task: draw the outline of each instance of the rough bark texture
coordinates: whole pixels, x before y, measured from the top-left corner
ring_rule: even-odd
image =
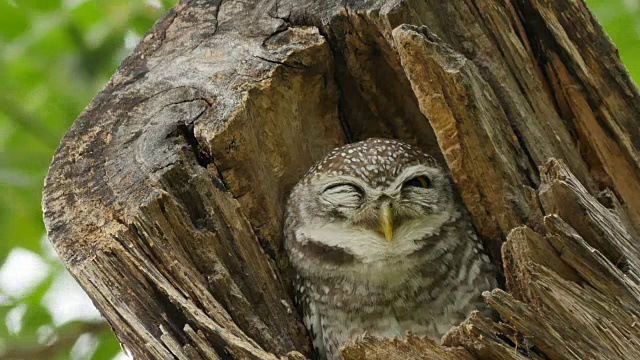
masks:
[[[282,248],[283,202],[290,188],[313,163],[336,145],[373,136],[398,138],[423,148],[447,164],[462,198],[497,264],[504,265],[505,287],[486,294],[487,301],[501,314],[498,323],[475,314],[446,335],[440,346],[424,339],[384,340],[366,337],[344,349],[345,359],[635,359],[640,358],[640,128],[640,95],[617,56],[617,51],[582,1],[506,0],[381,0],[330,2],[306,0],[182,1],[160,20],[72,126],[55,155],[45,184],[43,204],[49,237],[65,263],[107,319],[123,344],[139,359],[254,359],[303,358],[311,354],[310,342],[290,298],[290,270]]]

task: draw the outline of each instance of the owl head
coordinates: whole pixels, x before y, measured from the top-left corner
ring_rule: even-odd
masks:
[[[346,145],[336,149],[315,165],[310,170],[294,188],[289,199],[285,232],[287,245],[302,250],[313,250],[335,255],[347,256],[352,260],[367,263],[388,259],[400,259],[420,249],[429,238],[439,234],[441,227],[459,216],[455,206],[452,188],[447,173],[433,158],[416,148],[397,140],[372,138],[364,141]]]

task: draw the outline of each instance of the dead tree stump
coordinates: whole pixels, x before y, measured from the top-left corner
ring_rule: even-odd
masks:
[[[337,145],[374,136],[403,139],[435,155],[448,165],[458,190],[496,263],[504,266],[505,287],[486,294],[487,301],[502,315],[499,324],[475,314],[445,336],[442,347],[420,338],[383,340],[367,337],[343,350],[346,359],[640,359],[640,95],[617,56],[617,51],[581,0],[480,0],[422,1],[410,0],[330,1],[294,0],[207,1],[183,0],[159,21],[71,127],[54,158],[46,180],[43,203],[48,234],[63,261],[95,303],[120,339],[137,359],[257,359],[302,358],[311,354],[311,345],[290,298],[290,271],[282,247],[283,202],[289,190],[311,164]]]

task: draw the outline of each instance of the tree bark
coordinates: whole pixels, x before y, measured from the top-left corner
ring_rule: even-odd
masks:
[[[619,59],[614,46],[581,0],[455,0],[447,1],[387,0],[319,2],[311,0],[182,1],[156,24],[69,130],[55,155],[45,183],[43,205],[48,234],[60,256],[135,359],[270,359],[311,357],[310,341],[291,300],[291,271],[282,248],[283,203],[288,191],[312,164],[337,145],[374,136],[397,138],[418,146],[448,165],[458,191],[494,260],[504,271],[504,286],[484,295],[502,318],[496,323],[475,313],[445,336],[441,345],[415,337],[387,340],[365,337],[343,349],[344,359],[635,359],[640,358],[640,95]]]

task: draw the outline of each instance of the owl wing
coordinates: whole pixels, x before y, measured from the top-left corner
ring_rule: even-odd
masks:
[[[304,324],[312,340],[315,351],[319,355],[321,359],[325,359],[325,353],[323,337],[321,317],[317,309],[316,303],[307,294],[308,290],[303,279],[296,275],[294,283],[295,295],[295,302],[302,312]]]

